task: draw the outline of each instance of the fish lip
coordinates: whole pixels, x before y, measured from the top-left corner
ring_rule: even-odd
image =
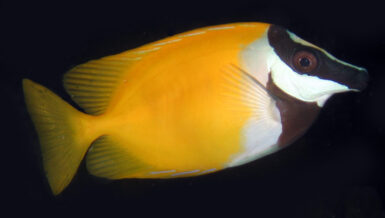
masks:
[[[368,72],[365,68],[357,69],[353,69],[351,68],[344,72],[345,73],[349,75],[349,76],[345,78],[347,79],[345,84],[347,85],[350,91],[359,92],[363,91],[368,85],[370,78]]]

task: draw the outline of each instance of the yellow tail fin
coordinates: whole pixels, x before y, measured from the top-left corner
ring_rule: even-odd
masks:
[[[23,88],[27,107],[38,134],[41,147],[44,168],[52,191],[56,195],[60,193],[70,182],[78,169],[79,165],[92,141],[99,137],[92,134],[91,116],[77,110],[46,88],[25,78],[23,81]]]

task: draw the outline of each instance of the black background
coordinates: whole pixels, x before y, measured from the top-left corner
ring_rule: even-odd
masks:
[[[272,2],[239,0],[230,2],[190,1],[169,2],[161,1],[124,2],[104,1],[53,1],[47,2],[7,0],[0,3],[0,55],[2,126],[1,160],[2,164],[1,180],[4,184],[0,195],[6,200],[1,206],[16,213],[46,213],[55,217],[64,213],[74,216],[81,214],[87,215],[110,214],[132,217],[134,213],[145,214],[214,216],[226,214],[239,216],[266,217],[322,217],[361,218],[384,217],[385,186],[384,169],[384,114],[385,74],[384,70],[385,28],[385,13],[383,5],[367,1],[349,2],[308,1]],[[363,92],[336,95],[328,101],[316,122],[302,138],[286,149],[246,165],[201,177],[167,180],[130,180],[108,181],[88,175],[83,162],[73,181],[63,193],[56,197],[52,196],[42,169],[37,137],[24,105],[21,84],[21,78],[29,78],[47,87],[69,102],[73,103],[62,87],[62,76],[66,70],[85,61],[124,51],[170,35],[199,27],[241,21],[261,21],[282,25],[303,38],[324,48],[337,57],[350,63],[367,68],[371,77],[369,87]]]

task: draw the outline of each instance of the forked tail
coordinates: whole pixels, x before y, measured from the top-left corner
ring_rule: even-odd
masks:
[[[65,187],[70,183],[76,172],[80,163],[92,141],[96,139],[98,135],[94,134],[93,127],[91,123],[93,117],[77,110],[46,88],[25,78],[23,81],[23,88],[27,107],[38,134],[41,147],[44,169],[53,193],[56,195],[62,192]]]

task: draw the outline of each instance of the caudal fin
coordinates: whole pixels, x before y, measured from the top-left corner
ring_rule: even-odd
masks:
[[[97,136],[92,136],[89,121],[91,116],[83,113],[77,110],[46,88],[25,78],[23,81],[23,88],[27,107],[38,134],[41,147],[44,169],[53,193],[56,195],[62,192],[64,188],[68,185],[74,176],[88,148],[92,142]]]

